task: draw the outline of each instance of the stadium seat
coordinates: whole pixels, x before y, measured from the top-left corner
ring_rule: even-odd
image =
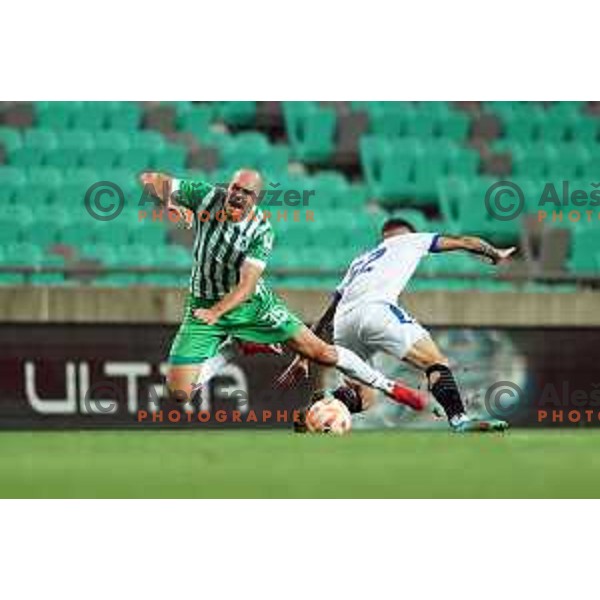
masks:
[[[141,122],[142,114],[142,110],[139,104],[135,102],[112,102],[106,115],[106,124],[108,129],[126,132],[137,130]]]
[[[81,102],[36,102],[37,122],[38,126],[55,130],[67,129],[73,126],[74,115],[79,109],[83,103]]]
[[[22,189],[26,182],[26,178],[24,170],[15,167],[5,166],[0,166],[0,201],[7,204],[14,200],[18,192]]]
[[[334,140],[336,124],[336,116],[333,109],[325,108],[315,108],[306,112],[301,112],[294,109],[290,110],[289,105],[298,103],[285,103],[284,110],[286,129],[295,158],[311,163],[323,161],[330,157],[334,150],[335,146]]]
[[[156,170],[174,173],[178,173],[185,169],[187,157],[187,147],[178,144],[168,143],[170,144],[165,144],[163,148],[154,154],[151,164]]]
[[[102,130],[105,126],[107,122],[107,106],[102,102],[83,102],[79,108],[72,113],[72,119],[70,125],[73,128],[81,129],[91,131]]]
[[[25,132],[23,136],[23,142],[21,146],[14,149],[9,156],[9,161],[11,165],[25,167],[42,165],[45,161],[46,154],[57,147],[57,139],[55,133],[49,130],[37,129],[30,129]]]
[[[572,236],[573,247],[570,262],[571,269],[576,272],[585,272],[589,273],[596,272],[600,269],[600,264],[598,264],[598,236],[596,228],[592,227],[587,227],[578,231],[577,235]]]
[[[194,106],[180,116],[177,122],[178,128],[181,131],[188,131],[201,141],[204,137],[209,131],[213,112],[211,108],[207,106]]]
[[[34,273],[30,276],[30,280],[33,285],[62,285],[65,281],[65,274],[62,272],[49,272],[47,273]],[[46,254],[41,257],[37,263],[37,266],[42,267],[47,267],[64,268],[65,264],[65,258],[59,255]]]
[[[217,103],[217,114],[225,123],[237,126],[241,126],[250,125],[254,120],[256,116],[256,102],[252,101],[225,101]]]
[[[22,145],[22,138],[20,132],[16,129],[8,127],[0,127],[0,147],[3,147],[8,154],[21,147]]]

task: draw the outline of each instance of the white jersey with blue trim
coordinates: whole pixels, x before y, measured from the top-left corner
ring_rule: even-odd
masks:
[[[378,246],[356,258],[351,264],[337,291],[341,296],[336,312],[336,317],[371,302],[385,302],[396,304],[398,297],[408,283],[423,256],[431,251],[435,251],[435,245],[439,234],[431,233],[410,233],[394,235],[386,239]]]

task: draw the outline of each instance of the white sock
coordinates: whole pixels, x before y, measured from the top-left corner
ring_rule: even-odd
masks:
[[[369,386],[387,393],[391,391],[394,383],[383,374],[370,366],[352,351],[337,345],[335,345],[338,357],[336,368],[345,375],[362,383]]]
[[[200,389],[200,393],[214,376],[234,358],[235,354],[233,344],[229,343],[225,343],[220,349],[220,353],[214,357],[208,360],[203,363],[197,380],[194,389],[196,390]]]

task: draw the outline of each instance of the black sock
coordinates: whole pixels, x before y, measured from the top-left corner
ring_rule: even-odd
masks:
[[[344,404],[348,409],[351,414],[362,412],[363,409],[362,404],[362,400],[355,390],[351,387],[341,385],[333,391],[333,396]]]
[[[362,404],[362,399],[352,387],[342,385],[331,391],[327,390],[319,390],[313,393],[310,402],[311,405],[320,400],[322,400],[329,392],[335,398],[343,403],[348,409],[351,414],[362,412],[363,409]]]
[[[451,371],[447,366],[440,364],[434,364],[425,371],[429,381],[431,381],[431,375],[437,373],[439,377],[435,383],[429,385],[429,388],[436,400],[443,408],[449,420],[458,415],[465,413],[465,408],[463,403],[455,380]]]

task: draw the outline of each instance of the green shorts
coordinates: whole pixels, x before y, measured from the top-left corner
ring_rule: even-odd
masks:
[[[264,287],[261,291],[233,310],[221,317],[215,325],[208,325],[192,316],[192,311],[197,308],[208,308],[215,304],[216,300],[206,300],[195,298],[190,294],[186,300],[184,317],[171,347],[169,362],[173,365],[198,364],[217,355],[221,345],[229,336],[245,341],[267,344],[284,342],[290,339],[299,331],[303,324],[270,289]]]

